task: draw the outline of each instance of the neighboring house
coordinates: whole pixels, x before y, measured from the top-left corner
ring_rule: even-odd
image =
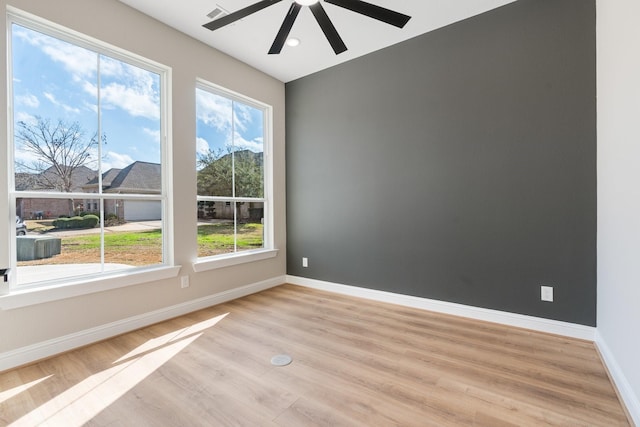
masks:
[[[137,161],[122,169],[110,169],[102,175],[102,187],[104,193],[129,194],[161,194],[161,164]],[[114,214],[127,221],[154,220],[161,220],[161,201],[129,200],[115,199],[117,200],[105,200],[105,214]],[[82,191],[92,193],[98,193],[98,176],[82,186]],[[99,211],[98,201],[94,199],[86,199],[83,204],[88,207],[87,211]]]
[[[79,210],[84,210],[85,208],[82,200],[64,199],[29,198],[18,198],[16,201],[16,215],[24,219],[51,218],[56,218],[62,215],[70,215]],[[16,173],[15,178],[15,186],[17,191],[32,191],[43,192],[60,191],[62,187],[60,182],[60,178],[53,172],[53,168],[51,167],[39,174],[25,173]],[[80,166],[74,170],[71,179],[71,191],[76,192],[83,192],[82,187],[88,182],[96,177],[97,172],[85,166]]]
[[[102,187],[104,193],[129,194],[161,194],[161,165],[156,163],[137,161],[124,168],[112,168],[102,174]],[[97,199],[86,198],[82,200],[48,199],[20,199],[16,203],[16,214],[24,219],[54,218],[64,215],[71,215],[80,211],[89,212],[99,212],[99,203]],[[105,201],[105,214],[113,214],[126,221],[157,220],[162,218],[161,201],[131,200],[115,199]],[[56,178],[49,169],[41,174],[16,173],[16,191],[49,191],[60,190],[56,184]],[[99,183],[97,173],[83,165],[75,170],[72,179],[73,183],[72,192],[97,193]],[[202,219],[234,219],[234,208],[230,202],[199,202],[198,207],[198,217]],[[262,215],[262,206],[255,206],[249,203],[241,203],[237,208],[236,214],[243,220],[253,218],[260,219]]]
[[[231,202],[227,202],[199,201],[197,215],[199,219],[227,219],[232,220],[234,217],[234,208]],[[257,203],[239,202],[237,208],[237,215],[239,216],[239,220],[244,221],[249,220],[259,221],[263,215],[262,203]]]
[[[113,180],[122,169],[113,168],[102,174],[102,182],[103,188],[110,188]],[[98,177],[95,177],[82,187],[82,192],[94,193],[98,193]],[[99,202],[95,199],[85,199],[84,204],[86,211],[93,212],[99,212]],[[117,214],[114,201],[109,200],[105,205],[105,211],[107,214],[112,213]]]

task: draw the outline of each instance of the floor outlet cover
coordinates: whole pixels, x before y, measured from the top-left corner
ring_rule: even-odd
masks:
[[[285,366],[291,363],[292,359],[289,355],[283,354],[279,355],[277,355],[272,357],[271,361],[272,365],[279,366]]]

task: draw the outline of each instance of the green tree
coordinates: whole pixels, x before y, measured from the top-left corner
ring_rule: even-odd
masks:
[[[233,151],[230,147],[225,151],[220,149],[198,156],[198,173],[197,182],[199,195],[233,197],[247,197],[262,198],[264,194],[264,186],[263,157],[262,153],[255,153],[249,150]],[[232,189],[235,181],[235,195]]]

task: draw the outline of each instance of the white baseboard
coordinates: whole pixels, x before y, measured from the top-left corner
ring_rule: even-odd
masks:
[[[183,303],[117,321],[64,336],[38,343],[0,354],[0,372],[59,354],[86,345],[172,318],[268,289],[285,283],[285,276],[280,276]]]
[[[400,294],[345,285],[288,275],[287,283],[353,296],[410,307],[422,309],[469,318],[523,328],[548,333],[591,341],[595,341],[595,328],[587,326],[524,315],[488,309]]]
[[[610,377],[614,384],[621,399],[626,407],[628,414],[636,425],[640,426],[640,397],[637,396],[620,367],[617,362],[613,354],[601,335],[597,331],[595,342],[602,359],[608,371]]]

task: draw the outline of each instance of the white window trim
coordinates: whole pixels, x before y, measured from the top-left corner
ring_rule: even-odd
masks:
[[[0,309],[7,310],[60,300],[129,286],[142,284],[159,280],[168,279],[177,277],[181,266],[164,266],[149,268],[132,268],[133,271],[125,270],[120,270],[116,273],[104,274],[93,276],[80,276],[62,281],[58,283],[52,283],[36,287],[29,287],[12,289],[10,294],[0,296]]]
[[[160,115],[161,137],[162,191],[161,195],[128,195],[128,198],[135,198],[161,200],[162,205],[163,265],[139,267],[94,275],[76,276],[65,279],[20,287],[16,286],[15,274],[17,263],[16,259],[15,226],[11,226],[9,282],[0,284],[0,309],[16,308],[129,286],[176,277],[181,267],[174,264],[173,206],[169,201],[173,191],[172,185],[173,181],[172,143],[171,102],[172,68],[162,64],[34,15],[8,5],[6,19],[8,30],[15,23],[88,49],[158,74],[160,78]],[[14,155],[13,102],[13,84],[8,84],[7,128],[8,136],[6,142],[8,169],[13,172]],[[10,218],[15,218],[15,197],[28,194],[10,190]],[[11,50],[11,38],[8,37],[8,74],[12,77]],[[11,172],[8,183],[10,188],[14,188],[14,176]],[[100,195],[105,199],[117,197],[107,194]],[[91,193],[82,193],[83,197],[89,195],[98,196]],[[38,193],[38,197],[48,197],[42,193]]]
[[[206,257],[199,257],[192,265],[195,272],[204,271],[275,257],[278,251],[275,246],[275,224],[273,194],[273,107],[269,105],[202,79],[197,78],[196,83],[196,88],[206,91],[212,92],[243,104],[254,107],[263,111],[264,115],[263,129],[264,135],[263,165],[264,169],[264,196],[262,200],[264,204],[264,227],[265,225],[263,248],[255,250],[250,250]],[[225,197],[206,197],[212,199],[242,201],[242,197],[231,198]]]
[[[200,272],[212,270],[246,263],[259,261],[276,257],[278,253],[278,249],[257,249],[255,250],[249,250],[227,254],[218,255],[209,257],[200,257],[196,262],[192,263],[192,267],[195,272]]]

